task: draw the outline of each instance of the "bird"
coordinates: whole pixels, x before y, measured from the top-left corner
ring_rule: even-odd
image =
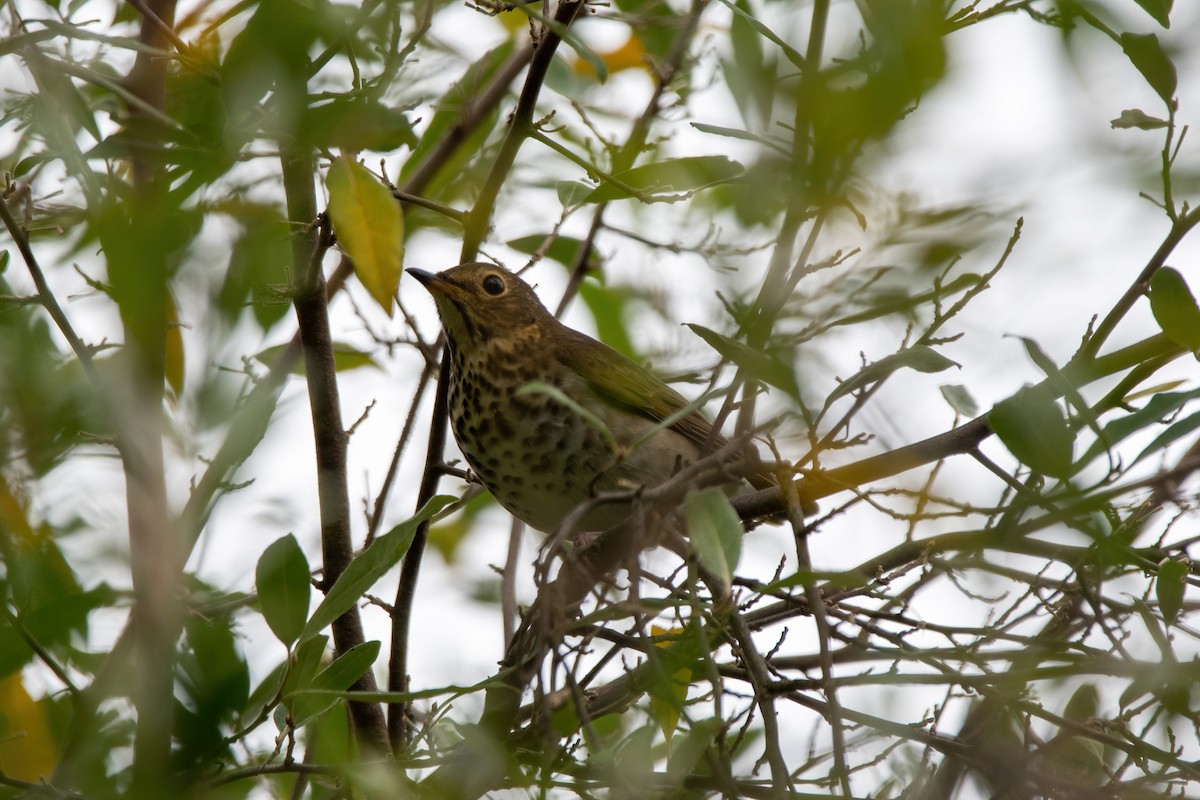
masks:
[[[532,287],[514,273],[491,263],[466,263],[435,273],[415,268],[405,270],[432,295],[444,330],[449,354],[448,414],[455,438],[472,471],[503,508],[528,525],[545,533],[554,533],[573,515],[574,533],[603,532],[625,521],[633,512],[633,502],[594,504],[580,515],[579,505],[600,493],[651,488],[663,484],[685,466],[729,443],[698,410],[689,409],[690,401],[636,362],[601,342],[563,324],[542,304]],[[774,484],[761,473],[753,481],[761,488]]]

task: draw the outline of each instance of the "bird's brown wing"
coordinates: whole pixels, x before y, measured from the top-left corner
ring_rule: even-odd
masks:
[[[688,406],[689,402],[686,398],[627,357],[606,345],[585,335],[564,327],[565,336],[558,339],[562,343],[556,356],[566,367],[582,377],[602,397],[623,408],[657,422],[666,420]],[[719,448],[727,441],[718,433],[714,434],[710,422],[698,411],[693,411],[670,424],[670,428],[694,442],[697,447]]]

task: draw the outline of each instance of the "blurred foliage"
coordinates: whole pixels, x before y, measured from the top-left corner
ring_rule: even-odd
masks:
[[[268,0],[157,8],[174,32],[150,42],[142,4],[26,1],[7,5],[0,41],[6,95],[0,113],[5,242],[0,274],[0,797],[452,797],[467,779],[554,796],[786,796],[791,791],[859,797],[1194,797],[1200,759],[1194,544],[1200,401],[1194,359],[1200,340],[1196,271],[1165,261],[1196,226],[1200,170],[1180,105],[1199,51],[1170,0],[861,1],[856,4],[626,0],[590,6],[540,75],[528,66],[549,35],[541,7],[486,2],[471,11],[447,2]],[[316,525],[266,513],[233,523],[212,509],[239,491],[264,507],[278,501],[258,480],[293,468],[264,445],[263,429],[291,431],[275,404],[290,380],[313,377],[296,355],[293,302],[310,274],[305,236],[333,243],[350,271],[323,262],[333,303],[330,354],[343,385],[370,380],[396,430],[411,405],[416,434],[400,440],[397,475],[421,469],[430,382],[403,398],[438,354],[437,338],[398,298],[403,263],[449,252],[472,223],[489,230],[484,253],[514,265],[547,261],[590,314],[599,339],[636,359],[658,354],[655,320],[717,293],[722,312],[670,330],[692,358],[669,366],[715,397],[711,410],[783,454],[787,475],[866,465],[878,471],[826,473],[827,513],[790,531],[773,573],[745,564],[738,499],[707,487],[681,501],[692,541],[619,579],[564,628],[524,710],[496,742],[470,726],[481,697],[507,676],[479,674],[477,687],[442,686],[441,676],[394,676],[381,702],[403,733],[393,753],[371,752],[346,693],[362,675],[398,669],[391,641],[335,642],[329,623],[362,604],[389,630],[394,569],[436,514],[429,540],[461,583],[459,600],[492,621],[517,592],[482,566],[476,536],[496,516],[486,495],[472,496],[446,520],[447,496],[409,518],[417,480],[384,485],[387,463],[367,463],[369,533],[338,580],[326,580]],[[982,326],[975,301],[1008,262],[1023,229],[992,196],[941,207],[919,193],[889,197],[873,179],[925,102],[955,77],[957,36],[989,36],[997,19],[1056,34],[1084,84],[1098,62],[1138,82],[1144,108],[1104,109],[1130,166],[1123,190],[1155,202],[1170,227],[1147,265],[1104,265],[1128,293],[1063,334],[1082,341],[1068,363],[1055,363],[1040,342],[1022,340],[1039,379],[920,447],[887,451],[891,409],[914,407],[913,385],[944,399],[956,426],[981,407],[947,346]],[[160,680],[170,687],[163,763],[147,788],[140,691]],[[470,664],[480,647],[463,622],[418,599],[414,611]],[[515,106],[542,89],[514,169],[500,168]],[[162,486],[161,552],[124,533],[153,510],[153,486]],[[232,539],[257,552],[200,569],[192,551]],[[807,540],[840,536],[852,568],[813,563]],[[1156,335],[1111,335],[1141,303]],[[957,467],[971,460],[984,476],[966,499]],[[305,190],[318,184],[316,219],[296,219]],[[291,496],[315,501],[317,488],[292,479]],[[928,686],[915,711],[895,698]],[[861,353],[837,352],[846,341],[873,343]],[[146,607],[156,579],[164,608]],[[155,630],[162,658],[144,658]]]

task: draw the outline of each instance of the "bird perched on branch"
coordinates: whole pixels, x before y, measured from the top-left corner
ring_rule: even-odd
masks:
[[[579,505],[600,493],[660,486],[687,465],[728,444],[693,404],[638,364],[604,344],[562,324],[544,307],[529,285],[509,271],[490,264],[469,263],[438,273],[407,269],[433,296],[446,334],[450,354],[449,417],[459,446],[476,475],[502,506],[531,527],[554,533]],[[597,503],[573,521],[575,531],[601,532],[623,521],[633,511],[630,501],[618,503]],[[775,484],[759,472],[749,477],[760,489]]]

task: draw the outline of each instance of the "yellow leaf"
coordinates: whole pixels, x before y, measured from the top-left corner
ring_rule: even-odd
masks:
[[[502,12],[494,17],[503,27],[507,32],[511,34],[528,30],[529,26],[529,16],[517,10]]]
[[[658,722],[669,745],[678,723],[682,707],[687,695],[693,672],[687,668],[681,668],[670,676],[672,694],[676,702],[668,702],[652,695],[650,699],[651,714]],[[665,629],[652,624],[651,635],[657,639],[662,637],[662,641],[656,641],[655,646],[663,648],[672,646],[672,636],[683,633],[682,628]]]
[[[616,49],[598,55],[611,74],[621,70],[646,67],[646,54],[640,38],[635,34],[631,34],[625,43]],[[596,68],[589,60],[577,58],[573,65],[574,71],[581,75],[596,75]]]
[[[0,528],[8,531],[22,545],[31,546],[35,538],[35,533],[28,520],[24,504],[18,496],[13,493],[8,483],[0,476]]]
[[[32,782],[50,778],[57,761],[57,754],[43,707],[32,699],[24,688],[19,671],[0,680],[0,708],[3,712],[0,716],[0,763],[9,777]]]
[[[389,190],[364,167],[346,155],[333,160],[327,176],[327,186],[329,193],[329,212],[336,235],[343,248],[353,261],[357,277],[374,299],[390,316],[402,269],[404,225],[399,205]]]

